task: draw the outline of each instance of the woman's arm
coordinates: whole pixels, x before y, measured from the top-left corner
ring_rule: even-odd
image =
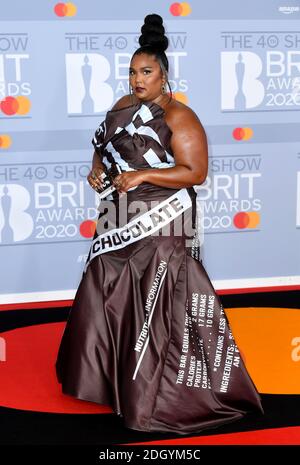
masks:
[[[176,188],[189,187],[202,184],[206,180],[208,169],[208,150],[206,134],[202,125],[196,114],[187,106],[182,108],[177,108],[168,114],[166,121],[173,133],[170,142],[174,156],[176,166],[171,168],[161,169],[151,169],[142,171],[143,175],[143,182],[148,182],[163,187]]]
[[[100,155],[95,151],[94,152],[92,162],[92,169],[101,168],[103,170],[104,170],[104,166],[102,162],[102,156]]]
[[[102,189],[103,185],[102,181],[100,177],[105,168],[102,162],[102,157],[95,151],[94,151],[92,163],[92,168],[87,177],[87,180],[92,188],[97,190],[98,189]]]

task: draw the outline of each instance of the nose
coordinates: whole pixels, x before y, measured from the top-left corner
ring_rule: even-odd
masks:
[[[135,76],[135,82],[136,86],[140,86],[138,85],[142,86],[143,81],[142,78],[142,74],[138,73]]]

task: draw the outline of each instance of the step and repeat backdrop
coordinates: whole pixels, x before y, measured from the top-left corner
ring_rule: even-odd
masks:
[[[90,187],[86,179],[92,163],[93,149],[91,141],[96,129],[116,100],[128,92],[128,69],[131,56],[136,48],[144,18],[148,13],[159,13],[163,18],[170,44],[167,53],[170,65],[169,79],[175,98],[191,107],[198,115],[206,131],[209,144],[209,171],[205,184],[196,187],[203,239],[201,249],[203,263],[217,290],[258,289],[300,286],[300,2],[271,0],[246,2],[194,1],[187,2],[119,0],[104,2],[93,0],[62,3],[45,0],[41,1],[1,1],[0,36],[0,229],[1,261],[0,304],[73,299],[80,280],[98,216],[99,197]]]

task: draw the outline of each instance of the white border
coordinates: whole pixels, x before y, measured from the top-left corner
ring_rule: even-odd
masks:
[[[232,279],[233,280],[213,280],[211,281],[216,291],[229,289],[234,291],[234,289],[240,289],[257,288],[257,289],[265,287],[277,287],[300,285],[300,276],[278,276],[280,277],[260,278]],[[38,292],[11,294],[0,294],[0,305],[7,304],[12,304],[33,302],[40,302],[68,300],[74,300],[76,289],[71,290],[64,290],[54,291]]]

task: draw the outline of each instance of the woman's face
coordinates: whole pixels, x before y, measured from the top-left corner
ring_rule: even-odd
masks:
[[[141,100],[152,100],[162,94],[161,87],[165,80],[162,75],[161,69],[159,64],[156,60],[154,55],[150,55],[143,53],[133,57],[130,64],[129,73],[129,82],[133,89],[133,93]]]

